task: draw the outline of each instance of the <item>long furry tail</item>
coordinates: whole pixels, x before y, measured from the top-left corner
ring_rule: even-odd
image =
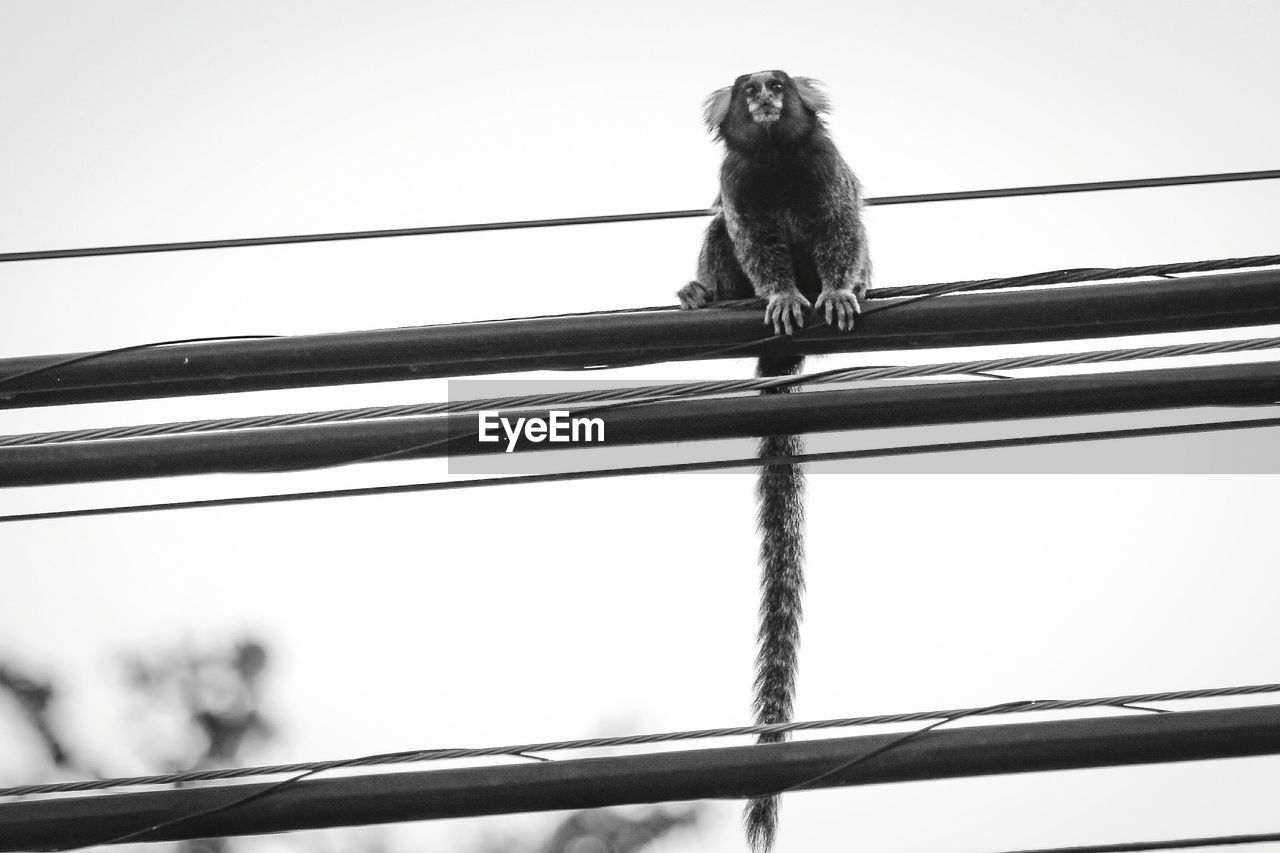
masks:
[[[797,464],[786,463],[761,466],[758,485],[761,579],[759,646],[756,668],[754,708],[758,725],[791,722],[796,675],[803,588],[803,473]],[[744,813],[748,843],[755,853],[768,853],[776,835],[779,796],[751,799]],[[804,451],[801,437],[778,434],[760,439],[759,456],[795,455]],[[759,359],[757,375],[762,377],[794,375],[802,369],[803,357]],[[786,734],[760,734],[759,743],[772,743],[786,740]],[[790,388],[768,391],[763,393],[791,393]]]

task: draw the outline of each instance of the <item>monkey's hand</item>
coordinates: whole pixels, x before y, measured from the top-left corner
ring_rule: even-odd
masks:
[[[854,326],[855,316],[862,312],[862,307],[857,294],[853,289],[833,288],[824,288],[815,303],[815,309],[824,312],[827,325],[837,325],[841,331],[851,331]]]
[[[687,285],[680,289],[677,293],[681,308],[688,309],[703,308],[712,301],[712,293],[697,281],[690,281]]]
[[[773,326],[775,334],[793,334],[795,328],[802,328],[804,311],[811,307],[811,303],[797,290],[793,289],[771,294],[766,305],[764,324]]]

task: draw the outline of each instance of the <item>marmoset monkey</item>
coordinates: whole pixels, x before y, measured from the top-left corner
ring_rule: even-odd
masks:
[[[851,330],[868,287],[870,268],[859,183],[829,137],[821,117],[830,105],[813,80],[774,70],[745,75],[708,97],[704,111],[708,130],[725,144],[716,214],[706,232],[696,278],[677,293],[683,308],[700,308],[714,301],[758,297],[766,298],[764,322],[782,335],[803,326],[806,309],[815,308],[842,330]],[[759,725],[791,721],[803,593],[803,474],[796,464],[763,465],[758,485],[762,593],[754,705]],[[776,832],[778,796],[751,800],[745,814],[748,842],[759,853],[770,849]],[[803,442],[794,435],[763,437],[758,448],[762,457],[800,454]],[[759,358],[758,377],[793,375],[801,370],[803,357]],[[785,734],[760,735],[761,743],[783,741]]]

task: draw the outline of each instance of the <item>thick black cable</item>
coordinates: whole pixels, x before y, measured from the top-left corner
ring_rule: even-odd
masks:
[[[299,235],[143,244],[1,253],[0,263],[23,261],[291,244],[447,234],[705,217],[715,214],[715,209],[683,210],[531,220],[522,220],[396,229],[308,234]],[[868,206],[1001,198],[1262,180],[1280,178],[1280,170],[1253,171],[1030,186],[875,197],[865,199]]]
[[[316,767],[229,802],[208,808],[195,810],[190,813],[121,834],[87,843],[47,849],[46,853],[71,853],[93,847],[144,839],[153,832],[233,809],[276,793],[324,770],[334,768]],[[908,732],[865,754],[844,762],[818,775],[785,789],[779,793],[801,789],[833,774],[863,763],[882,754],[889,752],[931,731],[962,717],[983,713],[990,713],[1001,706],[993,706],[945,717],[913,731]],[[1020,710],[1034,703],[1017,702],[1008,704],[1012,710]],[[337,761],[336,766],[341,767],[341,763]]]
[[[993,372],[1123,361],[1249,352],[1280,348],[1280,338],[1247,339],[1016,357],[906,366],[866,365],[785,377],[697,382],[535,394],[512,397],[468,399],[454,401],[201,420],[0,436],[0,448],[113,440],[388,419],[415,418],[498,409],[506,410],[600,403],[631,404],[693,398],[706,398],[771,389],[876,380],[961,375],[1005,380],[1011,377]],[[604,408],[594,406],[589,410],[576,410],[579,414]]]
[[[1046,710],[1049,706],[1070,707],[1095,707],[1100,705],[1127,708],[1132,697],[1120,697],[1112,700],[1102,699],[1065,701],[1025,700],[948,712],[935,712],[936,721],[915,730],[907,732],[864,754],[838,764],[823,772],[783,789],[777,793],[807,789],[820,780],[892,751],[934,730],[963,718],[1035,710]],[[302,780],[326,770],[369,765],[369,759],[362,759],[316,763],[307,770],[226,803],[192,811],[183,815],[108,838],[85,843],[47,849],[52,853],[67,853],[95,846],[144,839],[154,831],[230,810],[274,794]],[[1244,688],[1229,688],[1204,691],[1181,691],[1185,694],[1241,695],[1272,691],[1277,685],[1260,685]],[[501,754],[530,758],[527,751],[536,745],[518,748],[502,748]],[[544,745],[543,748],[571,748],[571,741]],[[494,754],[489,750],[468,750],[475,755]],[[1161,694],[1148,694],[1148,699],[1159,699]],[[1143,709],[1166,714],[1163,709]],[[668,736],[649,736],[649,742],[655,737],[672,738]],[[722,735],[733,730],[721,730]]]
[[[826,462],[1045,445],[1092,441],[1204,433],[1280,426],[1280,417],[1046,435],[815,453],[785,456],[757,457],[538,474],[319,491],[51,511],[0,516],[0,523],[69,519],[145,512],[280,503],[332,498],[374,496],[618,477],[757,467],[764,464]]]
[[[891,289],[908,297],[894,302],[883,302],[860,309],[860,315],[882,312],[955,293],[989,289],[1087,282],[1102,279],[1161,276],[1168,277],[1175,273],[1200,272],[1216,269],[1280,265],[1280,254],[1227,259],[1219,259],[1114,268],[1085,268],[1051,271],[1001,278],[974,280]],[[682,355],[673,361],[693,361],[720,357],[787,337],[781,334],[775,334],[741,344]],[[444,443],[445,439],[336,463],[342,465],[387,460],[420,449]],[[584,415],[615,406],[641,405],[650,402],[641,400],[591,407],[577,412]],[[601,365],[586,369],[613,369],[649,363],[642,360]],[[817,327],[817,323],[797,330],[797,337]],[[793,377],[787,385],[801,385],[804,377]],[[759,300],[735,300],[739,304]]]
[[[151,349],[188,344],[248,340],[261,340],[282,337],[278,335],[246,335],[211,336],[150,342],[85,353],[0,378],[1,385],[49,372],[67,366],[86,362],[113,355]]]
[[[449,760],[509,756],[539,759],[528,753],[637,746],[688,740],[924,722],[933,720],[946,721],[967,717],[1096,708],[1130,708],[1136,703],[1168,702],[1264,695],[1280,692],[1280,683],[1261,684],[1062,700],[1024,700],[968,708],[920,711],[762,725],[753,725],[542,742],[479,748],[438,748],[375,754],[354,758],[248,767],[199,770],[156,775],[49,783],[0,788],[0,798],[104,790],[110,788],[180,784],[249,778],[253,777]],[[914,737],[920,732],[906,732]]]
[[[452,439],[445,437],[423,442],[417,442],[393,449],[370,454],[362,453],[332,460],[320,465],[308,465],[304,470],[317,470],[409,458],[415,453],[448,444]],[[572,410],[577,417],[614,412],[620,409],[662,404],[663,398],[639,398],[605,402]],[[1067,363],[1080,363],[1075,356],[1019,357],[989,362],[1006,366],[1026,365],[1061,360]],[[902,367],[875,370],[879,377],[917,374],[946,375],[950,370],[937,371],[938,365],[928,365],[921,368]],[[811,375],[821,382],[835,376],[843,376],[850,380],[858,377],[859,368],[834,370]],[[811,377],[793,376],[776,381],[768,380],[767,387],[795,387],[803,385]],[[297,467],[257,468],[258,473],[286,473],[301,470]],[[1233,347],[1231,341],[1206,345],[1198,344],[1186,346],[1195,349],[1206,347]],[[754,384],[752,380],[737,380],[727,384],[745,386]],[[1151,352],[1168,352],[1179,347],[1150,348]],[[956,373],[968,372],[966,363],[958,363],[959,369]],[[1272,339],[1264,339],[1268,348],[1273,345]],[[1138,355],[1140,351],[1128,351],[1128,355]],[[895,303],[885,307],[891,308],[904,303]],[[1249,346],[1253,342],[1244,342],[1244,348]],[[926,295],[916,299],[932,298]],[[1112,355],[1122,351],[1110,351]],[[495,404],[494,408],[506,408]],[[1089,361],[1086,355],[1082,361]]]
[[[68,853],[93,847],[112,845],[137,840],[143,840],[152,833],[198,819],[234,809],[276,793],[285,788],[319,773],[322,769],[318,768],[303,772],[242,796],[229,802],[196,811],[113,836],[103,838],[84,844],[77,844],[63,847],[43,848],[41,853]]]
[[[1017,276],[870,290],[869,297],[873,301],[890,296],[909,296],[914,298],[866,306],[862,314],[876,313],[954,293],[979,290],[1076,283],[1124,278],[1165,276],[1177,273],[1215,271],[1280,265],[1280,255],[1257,256],[1168,263],[1116,268],[1078,268],[1041,272]],[[127,352],[182,344],[246,338],[268,338],[277,336],[245,335],[153,342],[85,353],[18,373],[0,377],[0,386],[62,367]],[[757,339],[724,347],[690,352],[670,360],[691,361],[722,357],[780,339],[782,335],[768,335]],[[670,310],[676,306],[633,309],[619,309],[540,316],[545,317],[579,317]],[[650,364],[646,358],[631,361],[615,362],[580,368],[586,370],[612,369]],[[757,298],[712,304],[711,308],[741,308],[760,302]],[[799,330],[800,335],[819,326],[812,324]]]
[[[954,293],[1023,287],[1071,284],[1141,277],[1169,277],[1180,273],[1276,266],[1280,266],[1280,254],[1219,259],[1113,268],[1096,267],[1055,270],[1016,276],[886,288],[872,288],[867,295],[869,303],[858,313],[865,315],[889,310]],[[786,335],[776,334],[725,347],[681,355],[671,361],[694,361],[724,357],[782,339]],[[759,297],[713,303],[707,307],[713,309],[732,309],[764,304]],[[597,365],[583,369],[590,370],[616,369],[649,364],[647,360],[638,359]],[[797,338],[818,327],[820,323],[812,323],[797,330]],[[910,297],[894,302],[875,302],[895,297]]]
[[[950,714],[936,721],[915,730],[907,732],[877,748],[852,759],[841,762],[818,774],[774,792],[774,795],[807,789],[821,780],[866,762],[878,756],[891,751],[936,729],[962,718],[993,713],[996,709],[1012,712],[1030,709],[1036,705],[1035,700],[1013,702],[981,709],[973,709]]]
[[[1200,271],[1208,266],[1220,267],[1225,264],[1234,264],[1240,262],[1257,262],[1257,258],[1189,262],[1102,270],[1073,270],[1030,274],[999,281],[1009,281],[1017,283],[1042,283],[1046,278],[1065,274],[1077,277],[1082,274],[1093,275],[1099,272],[1122,276],[1127,274],[1142,275],[1149,275],[1162,269],[1182,267],[1193,265]],[[871,313],[877,310],[887,310],[918,301],[935,298],[948,293],[983,287],[997,280],[976,280],[938,286],[931,292],[922,294],[916,297],[864,309],[864,313]],[[447,438],[371,455],[365,454],[329,464],[326,467],[394,459],[424,448],[446,443]],[[619,406],[640,405],[650,401],[639,400],[620,403],[614,403],[578,410],[578,414],[586,414],[598,409],[615,408]],[[5,378],[0,378],[0,386],[8,379],[12,379],[53,368],[53,364]],[[84,361],[101,354],[91,353],[64,360],[59,364],[71,361]],[[692,359],[708,357],[717,354],[721,354],[722,350],[715,350],[710,353],[704,352],[685,356]],[[0,517],[0,522],[11,520],[34,520],[34,516],[21,516]],[[663,470],[678,470],[655,467],[652,472]],[[725,350],[736,349],[744,345],[736,345]],[[194,502],[184,502],[183,506],[194,505]],[[616,476],[602,472],[600,476]],[[290,471],[295,469],[283,468],[279,471]],[[771,336],[762,340],[769,340],[776,336]],[[1267,260],[1271,261],[1271,256],[1267,256]],[[517,482],[513,479],[506,482]],[[1280,255],[1275,260],[1280,261]],[[144,347],[150,345],[138,345]]]

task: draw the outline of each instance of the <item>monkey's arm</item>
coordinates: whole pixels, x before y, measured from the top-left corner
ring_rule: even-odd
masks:
[[[793,334],[796,327],[803,327],[803,311],[810,307],[810,303],[800,292],[797,286],[790,253],[783,235],[776,223],[767,218],[746,216],[726,208],[726,223],[737,261],[758,296],[767,299],[764,324],[772,325],[776,334]]]
[[[833,215],[816,230],[813,247],[814,259],[822,284],[822,291],[815,303],[815,309],[824,312],[827,323],[837,325],[843,332],[853,329],[855,315],[861,313],[861,301],[865,296],[869,284],[870,264],[865,227],[862,221],[860,203],[855,191],[834,208]]]

